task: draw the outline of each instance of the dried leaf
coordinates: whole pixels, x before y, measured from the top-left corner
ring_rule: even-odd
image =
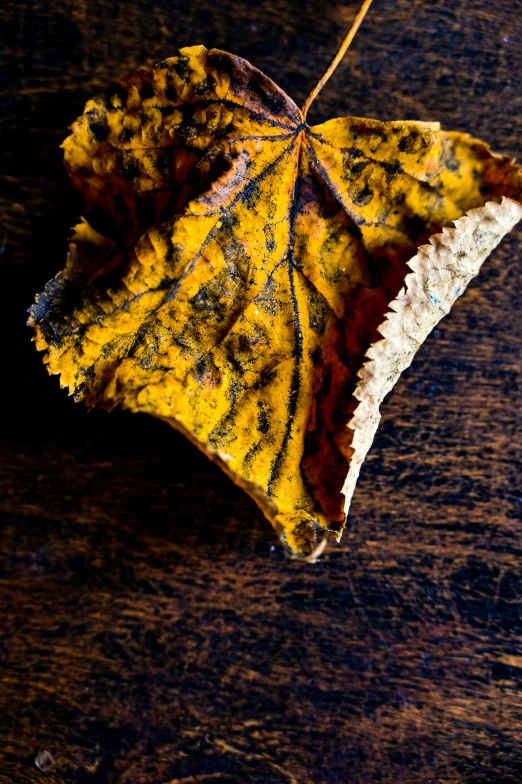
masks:
[[[159,416],[185,434],[256,500],[292,554],[306,556],[327,532],[341,533],[359,470],[377,428],[380,404],[431,329],[448,310],[500,238],[522,217],[520,169],[463,133],[442,132],[438,123],[385,122],[348,116],[309,128],[297,106],[269,79],[243,59],[199,46],[180,50],[179,56],[124,79],[116,91],[90,101],[64,144],[66,164],[73,182],[85,194],[85,219],[77,226],[65,270],[49,283],[32,308],[30,320],[49,369],[78,400],[111,408],[117,405]],[[439,231],[455,220],[457,228]]]

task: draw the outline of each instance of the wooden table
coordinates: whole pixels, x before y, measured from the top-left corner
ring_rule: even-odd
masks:
[[[64,265],[68,230],[82,209],[62,167],[59,145],[87,97],[140,64],[171,56],[180,46],[202,43],[243,54],[301,102],[330,57],[357,9],[353,0],[220,0],[89,0],[7,0],[2,12],[1,96],[2,300],[0,623],[0,783],[88,784],[323,784],[519,784],[522,776],[522,526],[520,380],[522,334],[521,231],[506,239],[447,319],[439,325],[383,407],[383,424],[362,474],[344,539],[313,566],[286,560],[270,526],[250,500],[180,436],[158,420],[122,413],[87,412],[70,401],[44,369],[23,323],[34,294]],[[351,51],[314,106],[312,120],[350,114],[389,119],[439,119],[444,127],[469,131],[506,153],[520,155],[522,134],[522,34],[520,4],[511,0],[377,0]]]

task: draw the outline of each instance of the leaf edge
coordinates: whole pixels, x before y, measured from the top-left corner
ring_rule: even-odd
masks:
[[[354,391],[354,397],[358,403],[347,425],[353,432],[352,443],[353,452],[342,492],[345,498],[344,511],[347,517],[362,465],[371,447],[381,418],[380,405],[395,385],[403,371],[410,366],[417,351],[433,329],[450,310],[457,298],[462,295],[470,282],[478,273],[483,263],[503,238],[522,218],[522,204],[508,197],[502,197],[501,203],[489,201],[482,207],[473,208],[454,221],[454,228],[444,227],[441,232],[429,237],[429,243],[419,247],[416,255],[406,263],[411,271],[406,275],[403,286],[389,306],[390,310],[377,330],[383,336],[369,347],[358,375],[359,380]],[[343,530],[335,537],[339,542]],[[416,318],[422,309],[422,319]]]

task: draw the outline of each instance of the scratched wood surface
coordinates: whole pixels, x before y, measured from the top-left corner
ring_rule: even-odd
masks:
[[[236,784],[246,782],[265,784],[519,784],[522,774],[522,503],[520,414],[522,231],[515,231],[486,263],[482,274],[434,333],[384,405],[383,422],[354,498],[348,533],[315,566],[286,561],[272,531],[253,503],[176,433],[157,420],[121,413],[86,412],[67,398],[42,367],[23,322],[34,293],[63,265],[68,229],[82,210],[62,168],[59,144],[88,96],[139,65],[172,55],[180,46],[202,43],[242,54],[272,77],[298,102],[303,100],[349,24],[357,5],[351,0],[194,1],[145,0],[8,0],[0,14],[0,120],[2,373],[0,419],[1,536],[0,543],[0,784]],[[522,155],[522,22],[513,0],[377,0],[354,46],[314,107],[312,120],[350,114],[390,119],[439,119],[444,127],[469,131],[506,153]]]

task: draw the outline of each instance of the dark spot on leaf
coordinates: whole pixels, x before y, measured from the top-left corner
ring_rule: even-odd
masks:
[[[264,228],[265,240],[265,244],[268,251],[270,254],[274,251],[276,246],[273,228],[270,224],[265,224]]]
[[[147,81],[141,86],[139,90],[139,94],[142,100],[151,99],[154,95],[154,88],[152,83]]]
[[[397,161],[390,162],[386,162],[382,164],[386,172],[387,178],[389,183],[396,179],[399,174],[403,173],[403,168],[401,164]]]
[[[374,193],[367,184],[365,187],[356,193],[352,197],[352,201],[358,206],[365,206],[372,200]]]
[[[190,105],[182,108],[182,121],[176,125],[175,128],[176,135],[185,142],[194,137],[197,136],[198,131],[197,124],[193,116],[193,109]]]
[[[174,66],[174,70],[183,80],[188,81],[189,75],[189,68],[188,66],[189,62],[189,58],[184,55],[180,55],[177,60]]]
[[[342,155],[343,163],[344,167],[350,169],[353,167],[353,163],[354,159],[364,157],[363,151],[356,147],[351,147],[349,148],[344,148],[342,151]]]
[[[178,103],[179,98],[176,90],[174,86],[170,84],[168,84],[165,90],[165,94],[166,98],[174,103]]]
[[[109,133],[109,127],[99,122],[94,122],[89,124],[89,129],[93,135],[97,142],[103,142],[107,137]]]
[[[261,408],[258,412],[257,423],[257,430],[263,434],[267,434],[270,429],[270,424],[269,417],[267,412],[265,408]]]
[[[210,355],[204,357],[195,364],[193,371],[194,378],[199,384],[213,388],[217,387],[221,384],[222,378],[221,372]]]
[[[120,142],[124,144],[128,143],[132,138],[134,134],[134,133],[130,127],[125,127],[120,134],[119,139]]]
[[[208,74],[205,80],[201,81],[196,85],[195,90],[196,94],[201,95],[206,95],[214,91],[217,83],[215,79],[212,75]]]
[[[398,147],[401,152],[408,153],[410,154],[419,152],[427,148],[428,144],[426,139],[423,134],[418,131],[411,129],[409,133],[400,140]]]
[[[358,177],[365,169],[369,166],[370,162],[366,160],[360,160],[350,166],[349,171],[350,175],[354,178]]]
[[[449,171],[454,172],[458,171],[460,165],[454,149],[452,146],[448,145],[445,151],[444,162],[446,166]]]

